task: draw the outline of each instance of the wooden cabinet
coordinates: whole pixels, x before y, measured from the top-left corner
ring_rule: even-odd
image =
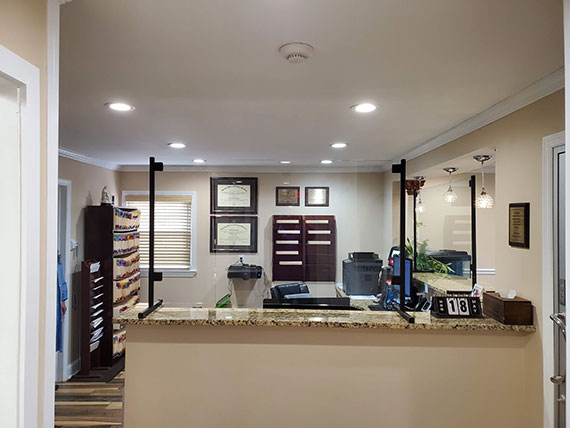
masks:
[[[303,220],[303,216],[273,216],[273,281],[296,281],[301,280],[304,276],[304,247]]]
[[[334,216],[273,216],[273,281],[319,281],[328,282],[336,280],[336,224]]]
[[[125,334],[122,326],[113,324],[112,317],[139,302],[138,292],[140,287],[139,225],[140,213],[137,209],[112,207],[111,205],[87,206],[85,220],[85,261],[82,266],[81,301],[81,337],[80,341],[81,365],[80,374],[75,377],[83,380],[108,381],[124,368],[124,356]],[[97,265],[97,271],[90,272],[93,268]]]

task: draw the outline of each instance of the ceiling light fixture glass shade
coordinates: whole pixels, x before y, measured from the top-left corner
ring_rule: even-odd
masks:
[[[321,160],[321,164],[331,164],[334,162],[331,160]]]
[[[491,155],[475,155],[474,158],[476,161],[481,163],[482,183],[482,191],[477,197],[475,201],[475,205],[477,208],[486,209],[492,208],[494,204],[493,198],[487,192],[485,187],[484,172],[484,162],[485,162],[491,159]]]
[[[280,163],[283,164],[289,164],[292,162],[288,160],[281,160]]]
[[[423,185],[425,182],[425,177],[423,176],[415,176],[414,179],[417,183],[417,190],[415,194],[416,200],[416,211],[417,213],[421,213],[425,212],[425,207],[422,200],[421,193],[421,189]]]
[[[179,142],[172,142],[167,145],[170,147],[176,149],[182,149],[186,147],[187,146],[183,143]]]
[[[206,162],[204,159],[193,159],[193,162],[198,164],[202,164]]]
[[[475,204],[477,208],[487,209],[488,208],[492,208],[494,203],[493,198],[486,192],[485,188],[482,188],[482,192],[481,193],[476,199],[476,200]]]
[[[416,210],[418,213],[422,213],[426,210],[425,209],[423,202],[421,198],[421,193],[418,193],[418,201],[416,206]]]
[[[445,170],[449,175],[449,185],[448,190],[444,193],[443,197],[445,202],[450,203],[454,203],[457,199],[458,197],[454,190],[453,191],[451,177],[452,173],[456,172],[458,168],[452,167],[447,167],[449,168],[444,168],[444,172]]]

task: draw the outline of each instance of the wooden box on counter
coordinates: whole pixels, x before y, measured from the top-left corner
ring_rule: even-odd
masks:
[[[504,324],[513,325],[533,325],[533,309],[531,301],[521,298],[517,296],[512,299],[502,298],[497,292],[483,292],[483,311],[484,315],[488,316]]]

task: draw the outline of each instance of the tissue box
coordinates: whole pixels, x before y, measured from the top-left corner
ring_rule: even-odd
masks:
[[[504,324],[513,325],[533,325],[533,309],[531,301],[521,298],[517,296],[512,299],[508,299],[500,297],[499,293],[491,292],[483,292],[483,311],[484,315],[488,316]]]

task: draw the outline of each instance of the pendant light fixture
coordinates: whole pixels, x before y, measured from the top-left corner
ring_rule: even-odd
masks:
[[[416,212],[421,214],[421,213],[425,212],[425,207],[422,201],[421,194],[421,188],[425,180],[425,176],[417,176],[413,178],[418,182],[417,199],[416,208]]]
[[[457,195],[454,191],[452,187],[451,175],[458,170],[458,168],[452,167],[446,167],[448,168],[443,168],[448,174],[449,172],[449,185],[448,190],[444,193],[443,197],[445,202],[450,203],[454,203],[457,199]]]
[[[490,155],[474,155],[474,160],[481,163],[482,183],[482,191],[477,197],[475,203],[475,207],[483,209],[492,208],[494,203],[493,198],[487,192],[485,187],[484,172],[484,162],[489,161],[492,156]]]

